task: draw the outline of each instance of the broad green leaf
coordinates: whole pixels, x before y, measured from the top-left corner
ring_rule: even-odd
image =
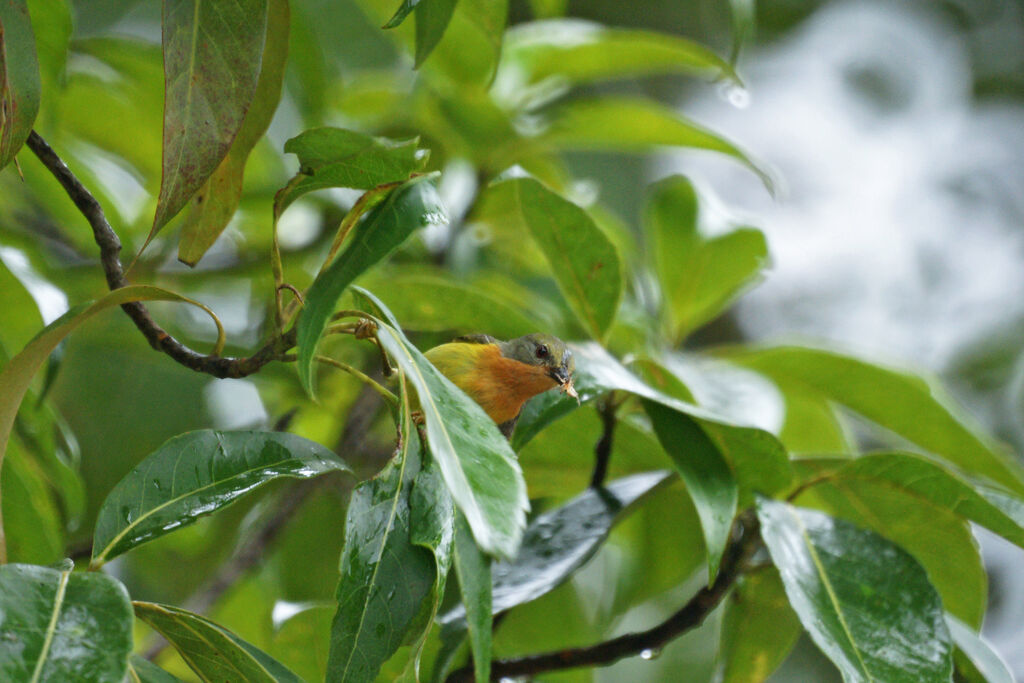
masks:
[[[266,38],[262,50],[262,58],[259,76],[251,102],[227,154],[210,177],[189,201],[190,209],[183,223],[178,252],[178,259],[189,265],[195,265],[227,226],[238,207],[242,192],[246,162],[253,148],[266,132],[280,99],[288,48],[290,14],[287,0],[268,0]]]
[[[345,538],[339,569],[341,575],[336,594],[338,607],[333,620],[327,674],[329,680],[360,682],[375,680],[381,667],[406,640],[413,623],[435,586],[435,562],[429,551],[413,544],[411,537],[410,500],[412,487],[422,465],[419,439],[411,420],[408,395],[403,391],[400,441],[394,457],[377,476],[360,484],[352,494],[346,517]]]
[[[136,616],[156,630],[170,642],[189,666],[204,683],[220,683],[224,681],[245,681],[249,683],[302,683],[300,678],[267,654],[220,626],[198,615],[176,607],[147,602],[135,601],[133,604]]]
[[[525,525],[525,514],[529,507],[525,485],[520,467],[508,443],[482,408],[435,368],[400,330],[385,322],[378,321],[378,340],[415,388],[425,421],[429,452],[435,459],[456,506],[466,518],[478,545],[485,552],[502,557],[513,557],[518,550]],[[370,299],[393,324],[394,318],[382,303],[365,290],[358,290],[362,296]]]
[[[453,11],[448,8],[453,0],[424,0],[416,11],[416,64],[423,67],[428,77],[463,90],[485,90],[494,79],[501,52],[508,12],[508,0],[458,0]],[[445,17],[450,12],[450,18]]]
[[[307,478],[332,471],[351,471],[331,450],[314,442],[292,434],[277,432],[197,430],[177,436],[169,440],[142,461],[112,489],[100,509],[94,533],[92,566],[96,567],[138,545],[196,521],[198,517],[217,511],[258,486],[280,476]]]
[[[418,0],[415,18],[416,32],[415,55],[415,65],[417,69],[426,60],[441,41],[450,23],[455,12],[459,0]]]
[[[778,571],[774,568],[766,568],[740,577],[736,588],[730,593],[724,613],[718,662],[721,683],[760,683],[769,678],[788,656],[802,633],[803,629],[786,596]]]
[[[831,515],[872,530],[903,548],[924,567],[931,583],[941,596],[945,610],[978,627],[986,609],[987,581],[976,541],[966,521],[950,508],[935,501],[931,495],[951,494],[950,490],[935,490],[936,482],[951,483],[940,479],[944,472],[939,468],[911,455],[901,462],[899,458],[879,461],[875,455],[865,468],[858,460],[837,459],[799,460],[793,465],[798,472],[808,472],[801,479],[812,481],[823,478],[796,499],[798,504],[823,510]],[[862,472],[867,476],[828,476],[827,472],[834,467],[846,473],[845,463],[856,465],[849,472]],[[961,484],[966,500],[981,498]],[[874,471],[884,472],[881,477],[871,476]],[[909,482],[905,488],[901,481]]]
[[[426,331],[452,331],[471,332],[484,331],[503,340],[538,331],[539,324],[526,315],[523,308],[480,287],[462,283],[450,276],[410,273],[403,269],[390,271],[359,280],[370,290],[387,292],[392,310],[406,329]]]
[[[772,434],[760,429],[736,423],[713,412],[665,394],[645,383],[628,370],[604,349],[595,343],[570,344],[576,359],[575,385],[582,403],[587,403],[609,391],[623,391],[660,404],[692,418],[707,435],[729,463],[739,487],[741,504],[755,491],[766,493],[780,491],[788,485],[792,476],[791,468],[784,448]],[[536,397],[526,405],[514,435],[514,445],[518,449],[547,425],[576,409],[576,401],[555,391]]]
[[[711,78],[724,77],[738,83],[739,78],[728,63],[706,47],[675,35],[650,31],[610,28],[591,22],[574,19],[561,19],[518,24],[507,32],[502,70],[514,69],[522,73],[509,75],[530,84],[553,78],[575,84],[618,78],[665,74],[695,74]]]
[[[416,229],[447,222],[446,211],[428,175],[411,180],[395,190],[380,204],[368,213],[356,227],[347,247],[309,289],[304,307],[297,324],[298,371],[301,384],[312,397],[315,393],[313,362],[319,339],[340,296],[357,276],[390,254]]]
[[[619,256],[613,244],[583,209],[531,178],[514,178],[493,184],[485,192],[481,211],[491,220],[500,221],[533,237],[547,259],[560,290],[589,334],[598,339],[602,339],[614,319],[623,291],[623,278]]]
[[[757,510],[763,537],[773,562],[778,568],[791,604],[815,643],[839,668],[848,683],[884,681],[888,683],[949,682],[952,672],[952,645],[940,599],[920,565],[902,549],[874,533],[814,511],[797,508],[776,500],[758,499]]]
[[[0,372],[0,385],[5,388],[0,394],[0,463],[6,450],[9,436],[22,400],[34,376],[60,341],[81,324],[98,313],[109,308],[134,301],[155,300],[183,302],[202,307],[197,302],[165,289],[147,285],[134,285],[112,291],[94,302],[82,304],[73,308],[39,332]]]
[[[138,655],[132,654],[129,659],[129,671],[125,683],[181,683],[181,679],[165,671],[155,664]]]
[[[785,406],[785,415],[779,438],[790,453],[835,453],[850,454],[853,450],[843,426],[829,402],[821,397],[799,392],[787,392],[784,387],[780,387]]]
[[[622,96],[607,96],[600,98],[574,100],[553,110],[550,115],[549,128],[539,136],[539,141],[557,150],[586,150],[636,152],[646,153],[663,146],[695,148],[717,152],[734,158],[756,174],[771,193],[775,190],[770,175],[745,153],[729,141],[687,119],[674,110],[651,100]]]
[[[31,132],[39,108],[40,92],[40,79],[34,35],[27,5],[24,0],[6,0],[0,3],[0,169],[4,168],[15,156]]]
[[[162,180],[154,220],[147,242],[172,218],[179,212],[215,171],[228,153],[255,95],[267,29],[268,0],[239,0],[230,4],[211,0],[179,0],[164,3],[162,26],[165,88],[164,109]]]
[[[646,223],[657,273],[662,287],[671,338],[678,340],[721,313],[734,298],[755,279],[767,262],[768,252],[764,236],[758,229],[742,228],[710,238],[701,236],[698,225],[698,201],[696,192],[689,180],[682,176],[672,176],[653,185],[646,211]]]
[[[737,349],[723,352],[723,358],[755,370],[771,378],[787,393],[798,390],[839,404],[954,464],[970,474],[984,476],[1018,493],[1024,493],[1024,473],[1006,455],[980,435],[968,421],[949,407],[950,403],[938,388],[918,376],[868,363],[855,358],[817,349],[796,347],[778,347],[749,351]]]
[[[673,460],[693,501],[701,522],[708,562],[708,585],[714,582],[729,536],[738,503],[739,491],[735,478],[721,451],[712,441],[697,422],[687,415],[650,400],[644,400],[643,404],[660,443]]]
[[[60,0],[28,0],[28,6],[31,15],[40,75],[42,98],[46,99],[51,93],[59,91],[63,84],[69,46],[73,30],[72,9],[67,3]]]
[[[63,557],[65,544],[64,526],[53,496],[39,467],[19,446],[19,442],[16,438],[9,443],[9,451],[0,475],[3,490],[2,507],[2,519],[7,545],[8,561],[38,564],[50,564]]]
[[[35,565],[11,564],[0,567],[0,631],[6,635],[0,639],[0,679],[7,681],[121,681],[127,670],[128,656],[132,648],[132,613],[127,590],[115,579],[102,573],[72,573],[70,567],[63,571]]]
[[[568,502],[533,519],[525,532],[522,547],[513,560],[497,562],[492,566],[493,584],[492,610],[495,615],[539,598],[560,585],[597,553],[613,526],[630,512],[638,501],[669,480],[671,474],[665,470],[632,475],[616,480],[599,489],[589,488]],[[460,605],[441,616],[439,623],[465,625],[465,608]]]
[[[959,650],[968,660],[979,678],[973,679],[968,683],[1014,683],[1015,679],[1008,666],[990,644],[975,631],[954,617],[947,615],[946,622],[953,640]]]
[[[276,621],[272,642],[264,649],[306,681],[324,680],[330,648],[331,625],[337,606],[329,604],[312,603],[280,623]]]
[[[476,681],[490,681],[492,625],[492,585],[491,560],[478,547],[474,540],[473,535],[464,517],[459,516],[456,528],[453,563],[458,577],[461,597],[464,606]]]
[[[397,141],[374,137],[341,128],[322,127],[308,130],[286,142],[285,152],[297,154],[300,164],[299,174],[275,198],[275,215],[279,216],[291,203],[303,195],[321,189],[339,187],[368,190],[378,186],[407,180],[415,172],[422,168],[425,157],[417,152],[418,138]]]

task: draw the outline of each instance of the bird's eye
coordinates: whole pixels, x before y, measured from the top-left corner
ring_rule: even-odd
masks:
[[[545,358],[549,356],[549,350],[547,346],[541,343],[536,349],[535,353],[537,358],[541,358],[541,359]]]

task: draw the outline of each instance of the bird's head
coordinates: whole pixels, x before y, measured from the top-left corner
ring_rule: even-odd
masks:
[[[500,344],[503,356],[514,359],[525,364],[544,368],[549,376],[562,391],[579,399],[573,385],[573,375],[575,363],[572,352],[564,342],[558,338],[547,334],[535,333],[516,338]]]

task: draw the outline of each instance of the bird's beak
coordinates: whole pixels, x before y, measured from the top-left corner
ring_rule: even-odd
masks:
[[[558,383],[562,393],[566,393],[579,401],[579,397],[573,385],[572,378],[567,368],[564,366],[551,369],[548,374],[554,381]]]

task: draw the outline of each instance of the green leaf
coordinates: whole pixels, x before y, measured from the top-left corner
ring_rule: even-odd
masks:
[[[774,184],[769,174],[734,144],[689,120],[670,108],[650,100],[623,96],[607,96],[601,98],[579,99],[560,106],[551,113],[549,128],[539,136],[539,141],[557,150],[591,150],[647,153],[658,147],[667,146],[703,149],[720,153],[734,158],[757,175],[770,193],[774,191]]]
[[[761,429],[736,423],[713,412],[665,394],[644,383],[597,343],[571,344],[576,360],[574,383],[582,403],[587,403],[610,391],[624,391],[644,399],[661,404],[693,419],[711,440],[729,463],[739,487],[741,504],[754,492],[773,493],[783,489],[790,483],[792,472],[785,449],[773,435]],[[526,405],[514,435],[514,445],[518,449],[543,428],[576,408],[576,401],[555,391],[537,397]]]
[[[484,194],[480,211],[490,219],[502,222],[532,236],[546,257],[562,293],[589,334],[598,339],[603,338],[615,316],[623,292],[623,278],[619,256],[613,244],[583,209],[531,178],[516,178],[492,184]]]
[[[700,520],[707,552],[708,572],[708,585],[714,582],[729,536],[739,497],[738,486],[731,470],[722,453],[696,421],[685,414],[650,400],[644,400],[643,404],[660,442],[676,464],[696,509]]]
[[[169,440],[142,461],[110,491],[99,512],[93,539],[93,568],[147,541],[194,522],[201,516],[217,511],[253,489],[279,476],[307,478],[332,471],[351,471],[331,450],[314,442],[292,434],[278,432],[197,430],[177,436]]]
[[[753,369],[767,376],[789,392],[797,390],[841,405],[956,465],[969,473],[986,477],[1018,493],[1024,493],[1024,474],[1007,456],[987,441],[962,417],[949,408],[949,401],[936,386],[915,375],[871,364],[855,358],[817,349],[796,347],[778,347],[749,351],[739,349],[722,352],[725,359]]]
[[[392,252],[416,229],[447,222],[446,210],[428,176],[420,176],[409,181],[391,193],[385,201],[375,207],[356,227],[347,247],[309,289],[304,307],[297,324],[298,370],[300,381],[305,389],[311,396],[315,394],[314,377],[312,366],[318,342],[339,297],[356,277]]]
[[[798,504],[814,507],[873,531],[902,547],[924,567],[932,584],[940,594],[945,610],[978,627],[986,609],[987,580],[976,541],[967,523],[953,510],[934,499],[957,494],[941,486],[955,481],[939,468],[913,456],[879,459],[875,456],[866,456],[871,458],[864,467],[859,460],[833,459],[800,459],[794,465],[798,472],[807,472],[801,479],[818,482],[797,499]],[[961,483],[965,501],[980,498]],[[836,468],[853,476],[827,475]],[[954,497],[948,497],[949,502],[960,502]],[[846,463],[856,466],[847,471]]]
[[[817,512],[793,507],[781,502],[759,498],[757,506],[763,537],[773,562],[778,568],[791,604],[817,646],[837,665],[848,683],[883,681],[890,683],[949,682],[952,672],[952,646],[940,599],[920,565],[902,549],[874,533]]]
[[[756,0],[730,0],[730,6],[732,22],[733,37],[729,63],[735,65],[739,57],[743,44],[752,40],[756,29]]]
[[[333,620],[327,674],[328,680],[349,681],[374,681],[381,666],[402,645],[425,601],[435,588],[435,560],[427,550],[413,544],[411,537],[410,502],[411,490],[421,465],[419,439],[411,420],[408,395],[403,391],[400,442],[393,458],[377,476],[360,484],[353,493],[347,511],[344,546],[340,562],[340,576],[336,596],[338,607]]]
[[[469,639],[474,665],[475,681],[490,681],[492,622],[492,592],[491,561],[478,547],[464,517],[460,516],[456,525],[454,556],[454,564],[458,578],[469,634]]]
[[[275,198],[274,216],[279,216],[290,204],[303,195],[316,190],[338,187],[369,190],[381,185],[404,181],[423,166],[426,157],[417,152],[418,138],[397,141],[374,137],[341,128],[322,127],[308,130],[285,142],[285,152],[297,154],[300,164],[300,172]]]
[[[165,671],[158,666],[138,655],[134,654],[129,657],[129,676],[125,683],[181,683],[181,679]]]
[[[742,228],[711,238],[702,237],[698,228],[698,205],[697,194],[689,180],[682,176],[672,176],[653,185],[646,211],[646,222],[657,272],[666,302],[666,310],[671,339],[681,339],[698,327],[721,313],[740,292],[754,281],[768,261],[768,251],[764,236],[758,229]]]
[[[133,605],[137,617],[151,626],[170,642],[193,671],[206,683],[220,683],[224,681],[245,681],[249,683],[302,683],[301,679],[269,655],[220,626],[200,616],[176,607],[147,602],[135,601]]]
[[[0,170],[15,157],[31,131],[39,108],[40,94],[40,78],[34,37],[28,9],[24,0],[6,0],[0,4]]]
[[[767,568],[741,576],[736,588],[730,594],[724,613],[718,662],[721,683],[760,683],[768,679],[788,656],[802,633],[803,629],[786,596],[778,571],[773,568]]]
[[[954,617],[947,615],[946,622],[954,642],[959,650],[966,658],[979,678],[972,679],[970,683],[1014,683],[1015,679],[1009,668],[992,646],[975,631]]]
[[[5,460],[0,479],[3,488],[2,517],[9,561],[39,564],[53,563],[63,557],[65,544],[64,526],[53,496],[39,467],[19,446],[18,438],[10,442],[9,454]]]
[[[416,27],[415,66],[420,67],[441,41],[454,15],[458,0],[419,0],[415,18]]]
[[[595,555],[608,536],[612,527],[631,512],[637,502],[669,480],[670,472],[656,470],[620,478],[599,489],[589,488],[568,502],[533,519],[525,532],[522,547],[513,560],[497,562],[492,566],[493,584],[492,612],[497,614],[545,595],[569,579],[573,573]],[[460,605],[439,617],[440,624],[465,626],[465,608]]]
[[[70,568],[64,571],[34,565],[10,564],[0,567],[0,631],[6,635],[0,639],[0,679],[8,681],[122,681],[127,670],[127,659],[132,647],[132,619],[130,602],[125,588],[114,578],[101,573],[72,573]]]
[[[398,27],[422,0],[403,0],[401,4],[392,16],[383,26],[384,30]]]
[[[465,515],[478,545],[485,552],[503,557],[513,557],[519,549],[529,505],[521,469],[508,443],[482,408],[435,368],[408,340],[400,330],[382,321],[378,321],[378,340],[415,388],[425,421],[429,451],[436,460],[455,505]],[[395,320],[380,301],[364,290],[358,290],[362,296],[371,300],[393,324]]]
[[[208,0],[189,0],[164,3],[162,26],[165,81],[162,180],[153,224],[147,242],[172,218],[179,212],[215,171],[228,153],[255,96],[267,29],[268,0],[239,0],[230,4]]]
[[[518,77],[533,84],[553,77],[572,84],[587,83],[608,79],[668,74],[695,74],[711,78],[723,77],[739,84],[739,78],[729,64],[709,49],[695,42],[673,35],[651,31],[609,28],[591,22],[572,19],[533,22],[517,25],[507,32],[505,44],[505,60],[502,66],[519,71]]]
[[[263,47],[260,73],[251,102],[227,154],[205,184],[189,201],[190,209],[183,223],[178,252],[178,259],[189,265],[196,264],[226,227],[237,209],[242,193],[244,171],[249,154],[266,131],[279,103],[288,49],[290,14],[287,0],[268,0],[266,40]]]
[[[422,66],[429,77],[460,89],[482,91],[490,85],[494,78],[502,51],[502,45],[508,13],[508,0],[458,0],[449,18],[451,0],[424,0],[416,11],[416,66]]]

